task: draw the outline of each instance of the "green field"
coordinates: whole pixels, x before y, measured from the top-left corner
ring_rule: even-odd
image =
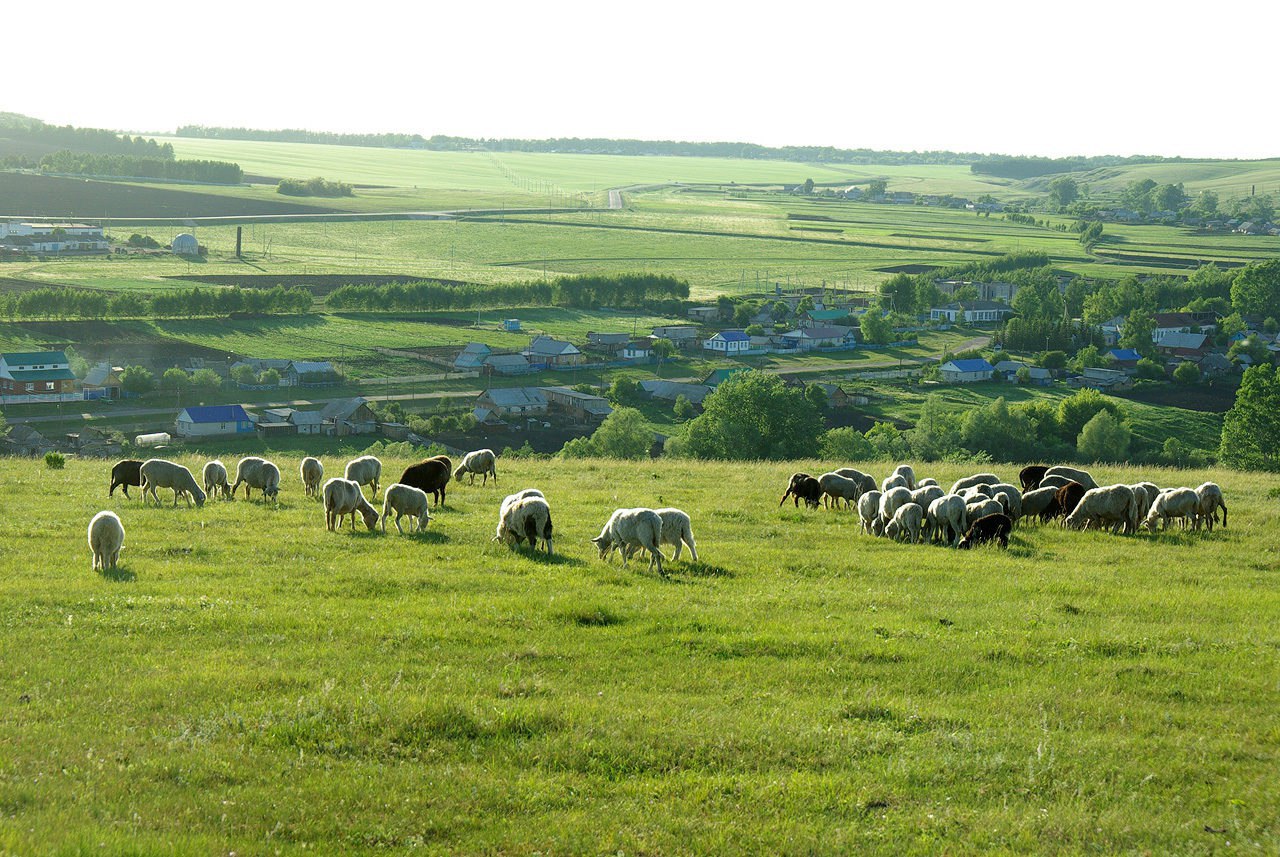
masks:
[[[1009,552],[898,545],[857,535],[850,514],[776,507],[789,472],[826,469],[830,463],[730,464],[499,461],[502,489],[458,486],[423,537],[324,532],[320,506],[301,497],[296,459],[280,459],[285,479],[278,510],[256,501],[161,509],[106,495],[108,463],[73,461],[61,472],[30,461],[0,460],[8,513],[0,523],[0,622],[4,626],[0,698],[0,850],[13,853],[372,853],[420,848],[429,853],[1218,853],[1280,850],[1275,677],[1280,671],[1275,529],[1280,523],[1269,479],[1239,473],[1105,470],[1100,479],[1179,484],[1218,480],[1232,510],[1229,530],[1122,537],[1028,527],[1017,532]],[[701,561],[670,563],[671,579],[597,560],[586,541],[616,506],[665,504],[691,512]],[[525,485],[543,488],[554,510],[557,557],[516,554],[489,541],[501,494]],[[99,508],[117,509],[128,533],[120,572],[91,574],[83,527]],[[963,471],[953,465],[916,466],[945,484]]]

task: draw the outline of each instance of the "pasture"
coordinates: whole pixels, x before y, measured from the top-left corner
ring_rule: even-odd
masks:
[[[320,505],[303,497],[296,458],[276,457],[284,476],[279,508],[244,499],[191,509],[106,497],[110,462],[71,460],[62,472],[28,460],[0,460],[6,514],[0,520],[0,851],[123,854],[373,852],[419,847],[430,853],[1203,853],[1280,850],[1277,684],[1279,665],[1275,480],[1255,474],[1098,468],[1099,481],[1220,482],[1232,512],[1229,530],[1125,537],[1020,527],[1008,552],[899,545],[858,535],[851,513],[776,506],[791,471],[822,472],[831,463],[715,463],[498,460],[501,489],[455,485],[424,536],[325,533]],[[675,505],[691,513],[702,563],[670,563],[671,579],[597,560],[588,542],[615,506]],[[489,541],[503,494],[534,485],[547,493],[556,527],[556,557],[512,552]],[[84,526],[104,507],[120,513],[128,534],[119,572],[91,573]],[[947,483],[972,467],[916,464],[916,473]],[[386,483],[407,463],[385,460]],[[880,478],[890,466],[862,465]]]

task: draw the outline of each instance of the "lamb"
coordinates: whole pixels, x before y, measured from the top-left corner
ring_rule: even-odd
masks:
[[[1042,487],[1026,492],[1022,497],[1022,514],[1027,520],[1037,515],[1043,523],[1052,515],[1046,516],[1046,512],[1050,509],[1056,496],[1058,489],[1053,487]]]
[[[204,489],[209,496],[218,495],[225,499],[230,497],[227,471],[221,460],[214,460],[206,463],[202,471]]]
[[[1223,515],[1222,525],[1225,529],[1227,525],[1227,510],[1221,489],[1216,483],[1206,482],[1195,489],[1199,500],[1198,517],[1206,526],[1211,533],[1217,518],[1217,509],[1221,507]]]
[[[543,541],[547,555],[553,554],[553,525],[548,504],[540,492],[535,489],[527,489],[516,495],[509,495],[502,504],[494,540],[504,542],[514,549],[524,541],[528,541],[532,550],[536,551],[539,539]]]
[[[903,477],[906,480],[908,489],[913,490],[917,487],[913,468],[909,465],[902,464],[896,467],[894,471],[894,475]]]
[[[322,462],[317,458],[308,456],[303,459],[300,466],[300,474],[305,490],[305,496],[312,497],[320,497],[321,483],[324,477],[324,468]]]
[[[839,468],[831,472],[853,480],[859,486],[859,497],[864,492],[877,490],[877,483],[873,477],[854,468]]]
[[[863,532],[870,535],[879,535],[873,530],[879,522],[879,505],[883,494],[878,490],[873,490],[863,493],[858,502],[858,510]]]
[[[1008,545],[1008,538],[1012,528],[1012,521],[1004,514],[992,514],[981,518],[972,523],[956,547],[960,549],[971,549],[975,546],[995,540],[999,543],[1000,547],[1007,549]]]
[[[900,486],[883,493],[880,500],[879,514],[881,525],[886,528],[900,507],[911,502],[911,491],[905,487]]]
[[[849,505],[858,500],[861,494],[858,484],[852,479],[840,475],[833,472],[823,474],[818,480],[822,494],[822,500],[825,506],[828,500],[831,499],[830,508],[839,508],[841,500]]]
[[[129,497],[128,486],[141,486],[140,466],[144,463],[140,460],[121,460],[114,465],[111,472],[111,481],[109,491],[109,496],[113,496],[116,487],[122,487],[126,497]]]
[[[141,485],[145,504],[148,491],[158,506],[160,502],[156,493],[156,488],[170,488],[174,490],[174,507],[180,495],[186,497],[189,508],[193,497],[197,508],[202,507],[207,496],[187,468],[174,462],[162,459],[149,459],[140,466]]]
[[[1002,503],[1005,512],[1016,525],[1022,516],[1022,493],[1018,488],[1010,484],[1001,483],[991,487],[992,497]]]
[[[1049,468],[1046,472],[1045,476],[1053,476],[1057,475],[1066,476],[1072,480],[1077,482],[1091,490],[1099,487],[1095,481],[1087,471],[1074,468],[1068,466],[1058,465]]]
[[[898,508],[893,518],[887,525],[885,531],[886,537],[896,541],[904,539],[913,544],[920,543],[923,511],[918,504],[909,502]]]
[[[1163,522],[1162,530],[1167,530],[1170,519],[1181,518],[1185,527],[1188,521],[1196,524],[1200,506],[1200,498],[1195,490],[1183,487],[1167,489],[1155,498],[1143,523],[1153,533],[1157,531],[1157,525]]]
[[[322,490],[326,519],[326,526],[330,533],[341,527],[346,514],[351,516],[351,530],[355,532],[355,513],[359,511],[369,532],[373,532],[378,524],[379,516],[377,510],[365,499],[360,484],[338,477],[332,477],[324,483]]]
[[[797,508],[801,499],[805,500],[807,507],[816,508],[822,496],[822,489],[818,480],[805,473],[796,473],[792,475],[787,489],[780,501],[779,506],[783,504],[788,497],[792,497]]]
[[[630,554],[629,548],[648,550],[650,556],[650,570],[656,565],[659,576],[666,576],[663,566],[664,557],[659,548],[662,532],[662,521],[659,515],[650,508],[616,509],[598,536],[590,540],[599,548],[600,559],[605,559],[613,549],[620,549],[625,567]]]
[[[490,449],[485,448],[467,453],[453,475],[455,481],[461,482],[463,475],[470,474],[470,484],[474,485],[474,476],[478,474],[484,475],[482,485],[487,485],[487,480],[491,474],[497,486],[496,465],[496,454]]]
[[[1127,485],[1111,485],[1086,491],[1075,508],[1065,520],[1064,525],[1072,529],[1086,529],[1095,525],[1100,529],[1110,526],[1114,531],[1135,532],[1138,524],[1137,515],[1138,502],[1132,490]]]
[[[246,500],[250,498],[252,487],[261,490],[264,500],[270,498],[277,502],[280,480],[280,472],[276,465],[260,457],[248,456],[238,461],[235,481],[231,488],[231,495],[234,497],[240,485],[244,483]]]
[[[945,541],[954,545],[961,537],[965,531],[966,515],[966,508],[963,498],[958,495],[946,495],[935,500],[930,504],[926,518],[932,541]]]
[[[400,484],[406,484],[432,494],[437,506],[444,504],[447,487],[451,479],[452,467],[450,459],[442,454],[407,467],[398,480]]]
[[[953,484],[949,493],[954,494],[960,494],[966,489],[978,485],[992,485],[1001,483],[1002,480],[996,475],[991,473],[979,473],[958,480]]]
[[[125,533],[121,520],[114,512],[104,510],[96,514],[89,523],[87,531],[88,543],[92,553],[91,571],[104,571],[116,569],[120,552],[124,545]]]
[[[355,458],[347,463],[344,473],[344,478],[362,485],[369,485],[372,490],[371,497],[376,499],[379,488],[382,466],[381,460],[371,455],[365,455]]]
[[[1048,471],[1048,467],[1043,465],[1028,465],[1020,470],[1019,477],[1021,488],[1024,493],[1041,487],[1041,481]]]
[[[386,533],[386,520],[394,511],[395,515],[394,523],[399,534],[404,535],[399,522],[402,516],[407,515],[411,518],[411,532],[418,532],[425,529],[430,519],[428,511],[429,500],[425,492],[396,482],[385,491],[381,522],[382,532]]]

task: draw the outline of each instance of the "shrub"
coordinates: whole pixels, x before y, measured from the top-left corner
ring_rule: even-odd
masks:
[[[48,451],[44,457],[44,461],[47,467],[51,469],[55,469],[59,470],[64,468],[65,464],[65,457],[60,453],[53,451]]]

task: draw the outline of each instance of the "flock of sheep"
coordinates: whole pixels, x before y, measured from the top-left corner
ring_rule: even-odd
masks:
[[[994,473],[981,473],[957,480],[946,493],[932,478],[917,480],[911,466],[901,465],[878,486],[872,476],[848,467],[815,477],[804,473],[793,474],[779,505],[790,497],[797,508],[803,499],[807,506],[856,507],[864,533],[901,541],[942,543],[965,549],[994,540],[1007,549],[1009,533],[1019,521],[1038,518],[1042,524],[1055,519],[1068,529],[1109,529],[1113,532],[1136,533],[1143,525],[1152,532],[1167,529],[1171,520],[1179,519],[1184,528],[1213,530],[1220,509],[1224,528],[1228,512],[1220,487],[1209,481],[1194,489],[1184,487],[1161,489],[1151,482],[1099,486],[1088,472],[1073,467],[1033,465],[1023,468],[1019,475],[1020,487],[1003,481]]]

